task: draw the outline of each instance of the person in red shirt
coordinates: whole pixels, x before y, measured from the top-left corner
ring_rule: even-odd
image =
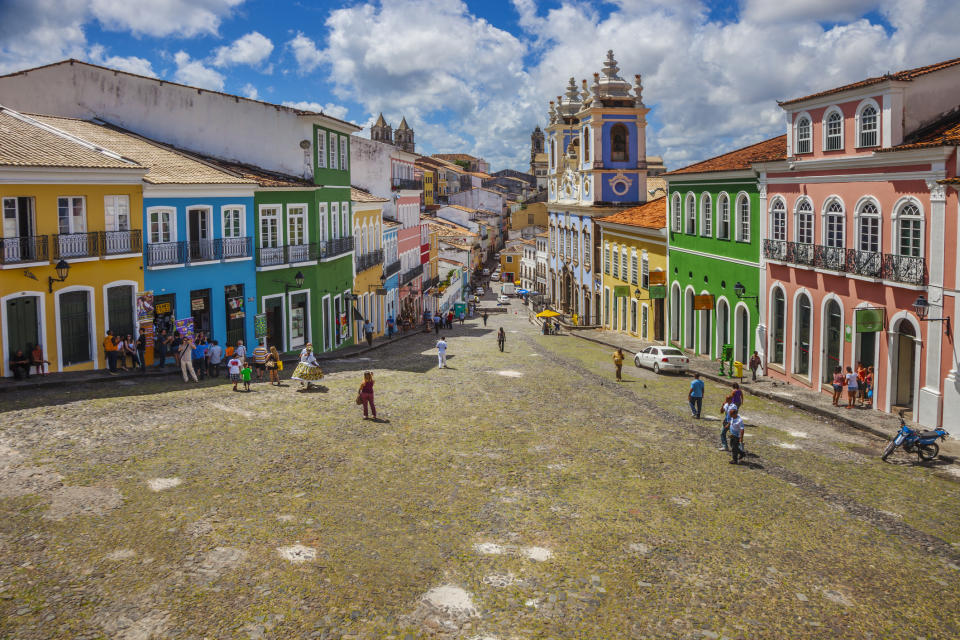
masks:
[[[373,373],[369,371],[364,373],[364,379],[358,391],[357,403],[363,405],[364,420],[368,418],[368,405],[372,412],[372,416],[375,421],[377,417],[374,401],[374,393],[373,388],[374,386]]]

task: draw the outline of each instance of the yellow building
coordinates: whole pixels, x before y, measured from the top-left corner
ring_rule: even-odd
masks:
[[[665,317],[665,291],[667,260],[666,239],[666,200],[662,197],[637,207],[625,210],[597,221],[601,231],[600,242],[602,266],[602,325],[607,329],[651,341],[662,341],[664,337]]]
[[[423,190],[424,206],[431,206],[435,204],[434,189],[434,172],[429,170],[423,170]]]
[[[374,196],[365,190],[351,187],[352,206],[354,213],[354,276],[353,293],[356,298],[355,309],[363,318],[373,323],[375,336],[380,336],[385,332],[386,316],[384,290],[384,275],[383,226],[382,206],[388,200]],[[364,336],[363,320],[354,316],[356,336]]]
[[[147,168],[16,112],[0,106],[0,197],[3,213],[2,253],[0,257],[0,314],[3,376],[11,376],[10,359],[18,351],[41,345],[44,359],[50,361],[49,372],[93,370],[105,365],[103,342],[107,329],[136,336],[136,292],[143,290],[142,221],[142,180]]]

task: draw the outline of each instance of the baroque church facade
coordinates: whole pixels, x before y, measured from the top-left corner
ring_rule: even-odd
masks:
[[[566,93],[550,103],[545,137],[547,161],[547,203],[549,226],[549,255],[548,259],[550,299],[558,309],[576,319],[579,325],[596,324],[601,310],[601,268],[597,220],[648,201],[646,145],[645,135],[647,107],[643,104],[641,75],[636,75],[633,85],[618,75],[620,71],[612,51],[609,51],[601,73],[594,73],[593,83],[589,88],[585,79],[579,91],[574,78],[570,78]]]
[[[382,113],[380,113],[377,121],[371,128],[371,140],[372,140],[395,146],[400,149],[411,153],[415,152],[414,130],[408,126],[404,116],[400,124],[395,130],[386,122]]]

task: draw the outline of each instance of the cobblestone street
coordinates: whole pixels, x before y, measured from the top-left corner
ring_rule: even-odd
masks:
[[[686,404],[688,377],[656,375],[626,362],[624,383],[614,383],[610,349],[569,336],[542,336],[515,299],[509,313],[442,332],[449,342],[448,369],[438,370],[434,334],[415,336],[359,357],[327,361],[321,388],[305,393],[294,380],[279,388],[256,382],[250,393],[235,393],[224,379],[186,385],[174,376],[24,391],[0,395],[0,638],[34,639],[267,638],[455,638],[485,640],[544,638],[957,638],[960,629],[960,466],[918,463],[902,451],[881,463],[882,440],[772,401],[748,396],[745,405],[747,464],[736,467],[717,449],[723,388],[708,381],[703,420],[691,420]],[[364,370],[373,370],[379,421],[364,421],[354,399]],[[497,351],[496,330],[507,329],[506,352]]]

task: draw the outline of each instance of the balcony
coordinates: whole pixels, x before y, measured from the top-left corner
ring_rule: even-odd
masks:
[[[253,253],[253,246],[252,237],[232,237],[215,239],[215,252],[219,255],[221,259],[235,259],[252,257]]]
[[[821,245],[815,245],[814,252],[814,267],[822,269],[841,272],[846,270],[846,250],[842,247],[833,247]]]
[[[927,276],[924,258],[892,254],[883,254],[882,279],[914,285],[926,285]]]
[[[400,190],[422,190],[422,180],[403,178],[393,178],[391,182],[391,189],[395,191]]]
[[[763,243],[763,255],[766,260],[785,261],[787,253],[787,241],[781,240],[765,239]]]
[[[319,244],[320,251],[319,255],[320,259],[325,260],[334,258],[352,251],[354,247],[354,239],[352,235],[347,237],[332,239]]]
[[[181,265],[187,263],[187,242],[183,241],[178,242],[156,243],[148,243],[146,255],[148,267],[154,267],[176,265]]]
[[[23,264],[49,261],[49,252],[48,235],[40,236],[23,236],[0,239],[0,246],[2,250],[0,254],[0,262],[5,265]]]
[[[883,256],[880,252],[861,251],[853,249],[848,249],[846,253],[846,271],[852,274],[873,278],[882,278]]]
[[[357,273],[365,270],[382,263],[383,259],[383,249],[377,249],[361,255],[356,256],[355,260],[356,270]]]
[[[384,269],[384,277],[388,278],[395,274],[399,272],[401,267],[401,263],[399,259],[386,265]]]
[[[429,289],[438,285],[440,281],[439,276],[434,276],[426,280],[422,281],[422,290],[425,291]]]
[[[279,266],[287,263],[285,246],[278,246],[276,247],[260,247],[257,252],[257,267]]]
[[[287,262],[292,264],[309,262],[317,260],[318,256],[317,244],[313,243],[304,244],[286,245]]]
[[[142,235],[139,229],[132,230],[100,232],[100,246],[103,256],[114,256],[128,254],[142,254]]]
[[[99,256],[99,234],[96,232],[84,233],[59,234],[52,236],[53,254],[53,260],[66,259],[72,259],[94,257]]]
[[[763,244],[763,252],[766,259],[779,261],[806,268],[812,267],[854,275],[913,285],[924,285],[927,279],[925,258],[826,246],[766,239]]]
[[[189,262],[194,263],[211,262],[217,260],[215,256],[215,247],[214,240],[209,239],[207,240],[196,240],[188,241],[188,252]]]
[[[423,266],[424,265],[420,264],[406,271],[401,275],[400,282],[400,287],[408,284],[418,277],[422,275],[423,271]]]
[[[798,265],[812,267],[814,264],[814,245],[806,243],[787,242],[786,252],[786,256],[785,260],[790,263]]]

